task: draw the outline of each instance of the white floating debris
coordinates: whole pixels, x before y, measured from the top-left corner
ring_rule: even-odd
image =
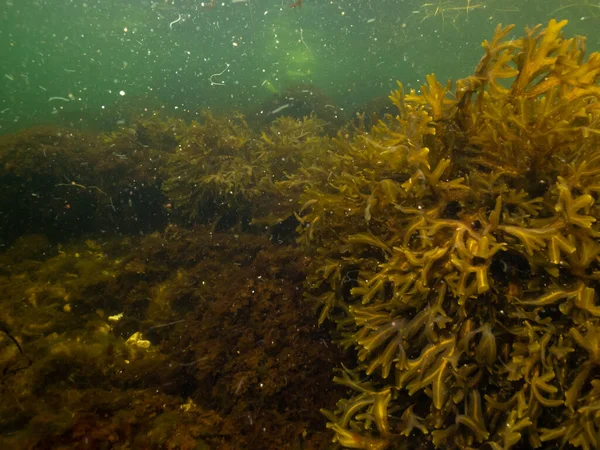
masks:
[[[269,112],[268,116],[269,115],[275,114],[291,106],[290,104],[285,104],[281,106],[270,112]]]
[[[172,29],[174,24],[175,24],[181,21],[182,19],[182,18],[181,14],[178,14],[179,17],[175,20],[169,23],[169,28]]]
[[[70,99],[68,98],[56,96],[53,96],[48,99],[49,102],[57,100],[65,102],[70,102]]]

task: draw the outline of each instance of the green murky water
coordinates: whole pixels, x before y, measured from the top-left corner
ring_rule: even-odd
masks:
[[[217,2],[214,6],[195,0],[117,2],[113,1],[71,1],[57,2],[29,0],[22,2],[7,0],[0,11],[2,52],[0,63],[0,130],[8,131],[35,124],[65,121],[93,123],[119,121],[119,115],[125,104],[141,108],[145,105],[160,106],[175,114],[205,108],[226,111],[234,108],[249,113],[259,113],[261,103],[273,93],[300,84],[318,86],[340,106],[353,111],[376,96],[385,96],[399,79],[407,86],[417,87],[427,73],[436,73],[439,79],[456,78],[470,71],[479,58],[480,41],[489,37],[497,23],[516,23],[516,31],[555,17],[570,19],[568,32],[588,36],[590,49],[597,45],[598,6],[590,1],[538,1],[488,0],[482,1],[434,0],[430,2],[390,0],[370,1],[328,1],[306,0],[301,8],[290,8],[289,2],[259,0]]]

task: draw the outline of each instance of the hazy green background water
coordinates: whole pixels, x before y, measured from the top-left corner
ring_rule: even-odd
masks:
[[[598,2],[554,0],[305,0],[302,8],[290,8],[290,0],[217,1],[213,7],[194,0],[0,0],[0,134],[34,124],[70,120],[118,122],[125,105],[154,108],[161,107],[174,114],[201,108],[255,110],[274,91],[298,84],[312,84],[324,90],[337,104],[350,110],[378,95],[386,95],[399,79],[407,86],[417,87],[427,73],[435,72],[440,80],[461,77],[470,73],[481,55],[481,41],[491,36],[497,23],[516,23],[515,36],[522,35],[524,27],[546,22],[552,17],[569,19],[567,35],[588,35],[588,50],[599,49],[600,6]]]

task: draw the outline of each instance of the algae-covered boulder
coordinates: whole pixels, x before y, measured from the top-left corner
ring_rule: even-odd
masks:
[[[168,211],[164,206],[166,202],[162,194],[159,169],[162,160],[175,146],[179,121],[162,121],[157,118],[143,118],[132,126],[110,133],[96,134],[50,127],[37,127],[0,137],[0,182],[3,187],[0,197],[0,242],[7,244],[20,235],[28,233],[44,233],[53,241],[62,240],[88,232],[111,232],[130,233],[145,232],[165,226]]]

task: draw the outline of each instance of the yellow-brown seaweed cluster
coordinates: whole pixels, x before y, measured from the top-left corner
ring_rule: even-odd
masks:
[[[194,121],[181,134],[178,145],[170,157],[164,170],[164,191],[172,203],[175,211],[188,223],[211,223],[214,227],[221,222],[220,226],[227,229],[233,225],[239,228],[251,221],[274,225],[293,215],[295,204],[289,197],[292,190],[288,189],[285,195],[274,185],[292,173],[297,172],[323,148],[326,138],[321,137],[323,122],[312,116],[296,120],[289,117],[279,117],[260,133],[251,129],[242,116],[216,118],[206,113],[201,123]]]
[[[419,92],[404,93],[402,86],[390,96],[398,111],[369,130],[359,129],[351,140],[339,137],[323,172],[312,170],[301,198],[300,239],[314,254],[307,286],[321,304],[319,322],[330,319],[337,325],[337,342],[357,353],[357,366],[342,369],[335,380],[348,388],[349,397],[339,401],[335,411],[324,411],[338,443],[347,448],[379,449],[407,444],[409,448],[476,448],[509,449],[526,442],[535,449],[554,443],[588,449],[600,447],[600,380],[597,376],[600,359],[600,306],[597,299],[600,247],[598,192],[600,188],[599,109],[600,53],[585,54],[585,39],[562,37],[565,22],[549,21],[547,28],[527,29],[523,38],[507,40],[512,27],[498,27],[491,41],[483,43],[484,54],[473,75],[457,82],[454,92],[431,75]]]

